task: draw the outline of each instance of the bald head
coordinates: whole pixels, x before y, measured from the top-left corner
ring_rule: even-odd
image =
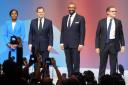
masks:
[[[74,3],[69,3],[68,8],[69,13],[71,16],[74,12],[75,14],[76,8],[76,4]]]

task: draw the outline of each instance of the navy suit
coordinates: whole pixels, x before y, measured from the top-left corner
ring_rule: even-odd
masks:
[[[120,46],[125,46],[125,44],[123,32],[122,25],[121,21],[115,18],[114,17],[115,25],[115,39],[109,41],[111,42],[107,43],[106,44],[107,30],[107,18],[103,18],[105,19],[100,20],[97,27],[95,42],[95,47],[100,49],[100,63],[99,74],[99,78],[105,74],[105,71],[107,63],[108,56],[109,54],[110,62],[110,74],[114,74],[116,71],[117,57],[119,49],[120,51]]]
[[[47,49],[48,48],[48,44],[49,45],[53,46],[53,30],[52,21],[48,20],[49,19],[44,18],[44,24],[41,31],[38,30],[38,18],[34,19],[31,21],[29,34],[29,38],[28,43],[31,44],[32,44],[33,48],[34,46],[36,50],[40,50],[39,51],[42,56],[42,62],[44,63],[46,58],[50,57],[49,56],[49,53]]]
[[[70,28],[67,27],[68,15],[63,17],[62,21],[61,34],[60,43],[63,44],[64,44],[64,48],[66,59],[66,61],[68,72],[69,77],[71,74],[75,72],[79,72],[80,66],[80,52],[78,50],[78,45],[84,45],[85,31],[85,21],[84,17],[77,14],[76,14],[72,24]]]

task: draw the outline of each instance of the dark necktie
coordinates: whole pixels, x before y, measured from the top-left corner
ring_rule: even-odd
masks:
[[[43,30],[42,29],[42,18],[40,18],[39,27],[39,31]]]
[[[69,17],[68,24],[67,28],[70,28],[71,24],[71,14]]]
[[[111,27],[112,23],[112,19],[111,18],[108,26],[107,34],[107,38],[106,42],[109,43],[109,39]]]

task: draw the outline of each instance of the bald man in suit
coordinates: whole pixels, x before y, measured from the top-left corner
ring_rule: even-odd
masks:
[[[70,76],[74,73],[79,72],[80,68],[80,52],[82,49],[84,45],[85,31],[85,21],[84,17],[76,13],[76,5],[74,3],[70,3],[68,6],[68,8],[69,14],[63,17],[62,22],[61,32],[61,36],[60,41],[61,49],[63,49],[65,53],[66,59],[67,68],[68,72],[68,76]]]

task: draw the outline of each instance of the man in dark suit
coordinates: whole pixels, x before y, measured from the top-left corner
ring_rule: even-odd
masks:
[[[99,74],[99,78],[100,80],[101,76],[105,75],[105,71],[107,63],[108,57],[109,55],[110,63],[110,73],[111,75],[115,73],[116,73],[117,59],[118,52],[121,50],[121,52],[124,52],[124,48],[125,44],[123,32],[122,25],[121,21],[119,19],[115,18],[116,16],[117,11],[115,7],[111,6],[106,9],[107,18],[101,19],[98,24],[97,28],[95,41],[96,53],[99,53],[100,57],[100,61]]]
[[[64,50],[66,58],[67,69],[68,71],[68,76],[72,76],[70,75],[75,72],[79,72],[80,68],[80,52],[82,49],[84,45],[85,31],[85,21],[84,17],[77,14],[75,10],[76,10],[76,5],[74,3],[70,3],[68,6],[68,8],[69,14],[63,17],[62,22],[61,33],[61,37],[60,41],[61,49],[65,49]]]
[[[42,57],[42,63],[45,64],[45,60],[49,57],[49,52],[51,51],[53,44],[53,30],[52,21],[44,17],[45,13],[45,11],[43,7],[38,7],[36,11],[37,13],[38,18],[32,20],[30,25],[29,38],[28,42],[29,44],[29,48],[32,53],[32,47],[34,47],[36,51],[37,49]]]

